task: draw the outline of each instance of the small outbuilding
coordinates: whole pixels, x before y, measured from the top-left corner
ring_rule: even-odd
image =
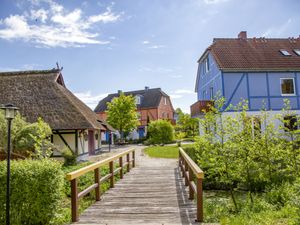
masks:
[[[110,126],[104,126],[102,121],[99,120],[96,114],[70,91],[66,88],[61,70],[57,69],[50,70],[27,71],[9,72],[0,72],[0,105],[10,103],[18,107],[22,116],[29,122],[36,122],[39,117],[49,124],[52,129],[53,133],[50,140],[61,149],[67,147],[80,157],[87,155],[92,155],[101,149],[101,132],[105,132]],[[55,151],[54,156],[61,155]]]

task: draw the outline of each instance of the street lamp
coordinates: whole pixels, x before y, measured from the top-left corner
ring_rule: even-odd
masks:
[[[5,118],[7,119],[8,123],[8,132],[7,151],[7,181],[6,200],[6,225],[10,225],[10,165],[11,147],[11,124],[13,119],[15,118],[16,112],[19,109],[11,104],[6,104],[0,108],[1,109],[5,111]]]

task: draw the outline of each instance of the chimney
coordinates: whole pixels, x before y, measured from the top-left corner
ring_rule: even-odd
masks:
[[[247,38],[247,32],[246,31],[242,31],[238,34],[238,38],[241,39],[246,40]]]
[[[148,91],[149,89],[149,87],[147,86],[145,86],[145,91]]]
[[[118,91],[119,96],[122,92],[122,90],[118,90]]]

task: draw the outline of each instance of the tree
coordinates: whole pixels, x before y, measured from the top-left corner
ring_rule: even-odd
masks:
[[[29,123],[23,118],[18,113],[13,121],[12,126],[11,139],[12,137],[12,145],[14,153],[18,153],[22,155],[30,155],[36,157],[49,157],[54,147],[49,138],[52,133],[50,126],[46,123],[40,118],[39,118],[37,122],[33,123]],[[5,150],[7,145],[7,122],[5,118],[3,113],[0,113],[0,136],[4,138],[0,138],[0,151]]]
[[[182,112],[183,111],[179,108],[178,108],[175,110],[178,115],[178,119],[176,127],[176,131],[182,132],[186,134],[186,136],[194,136],[198,133],[199,125],[199,120],[196,118],[191,118],[190,114]]]
[[[157,144],[164,144],[169,143],[174,140],[174,128],[170,122],[166,120],[158,120],[150,122],[148,129],[149,139],[150,137],[150,143]]]
[[[135,99],[133,96],[129,95],[130,96],[125,96],[123,92],[119,97],[113,99],[111,102],[107,103],[108,108],[107,113],[107,120],[110,125],[119,131],[121,135],[121,139],[125,138],[124,137],[124,132],[129,132],[135,129],[139,124],[138,113],[135,111],[137,110],[136,106]]]

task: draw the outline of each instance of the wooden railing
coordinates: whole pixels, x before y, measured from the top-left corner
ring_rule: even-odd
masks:
[[[185,186],[189,186],[189,200],[193,200],[196,195],[197,205],[197,216],[196,221],[199,222],[203,222],[203,193],[202,182],[204,177],[204,173],[203,172],[198,166],[186,153],[182,148],[179,148],[179,166],[181,169],[182,175],[185,179]],[[196,179],[196,183],[195,185],[195,181]]]
[[[92,164],[67,174],[66,177],[71,183],[71,204],[72,218],[72,222],[77,222],[79,217],[78,210],[79,203],[79,199],[83,197],[92,191],[95,190],[96,201],[100,201],[101,191],[100,187],[101,183],[106,182],[104,181],[110,180],[110,188],[114,188],[114,177],[118,172],[120,175],[120,179],[122,179],[124,171],[123,170],[125,166],[128,172],[130,171],[130,167],[135,167],[135,149],[129,149],[129,150],[122,152]],[[78,188],[77,186],[79,177],[91,171],[94,171],[94,184],[93,184],[84,190],[78,193]],[[101,178],[100,176],[100,166],[109,164],[109,173]],[[119,166],[114,169],[114,162],[118,160]],[[123,158],[126,154],[126,162],[123,162]],[[133,155],[130,160],[130,154]]]

